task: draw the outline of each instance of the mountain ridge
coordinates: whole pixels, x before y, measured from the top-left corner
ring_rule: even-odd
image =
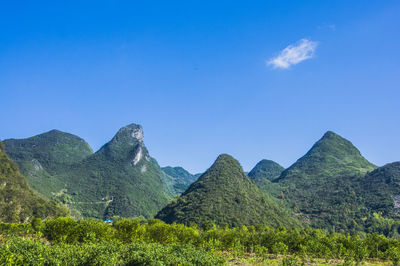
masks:
[[[103,218],[116,215],[121,216],[138,216],[151,217],[175,195],[172,185],[166,175],[161,169],[154,158],[151,158],[144,144],[143,130],[141,126],[136,124],[130,124],[118,130],[111,140],[102,146],[99,150],[71,163],[66,163],[57,168],[53,167],[48,168],[46,163],[39,171],[45,172],[41,178],[51,185],[47,191],[41,191],[42,186],[38,186],[38,191],[43,193],[46,197],[56,199],[63,203],[68,204],[74,211],[75,216]],[[26,151],[15,149],[10,152],[17,158]],[[60,131],[52,131],[40,135],[45,139],[47,135],[51,136]],[[30,156],[24,163],[31,163]],[[32,158],[40,162],[44,161],[40,158]],[[9,145],[8,150],[12,149],[15,145]],[[26,140],[19,140],[23,145]]]

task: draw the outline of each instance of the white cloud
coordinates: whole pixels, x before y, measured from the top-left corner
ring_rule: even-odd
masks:
[[[315,50],[319,43],[306,39],[302,39],[295,44],[287,46],[286,48],[282,50],[278,56],[274,57],[267,61],[267,65],[272,65],[276,70],[277,68],[284,69],[288,69],[290,66],[295,65],[305,60],[310,59],[314,56]]]

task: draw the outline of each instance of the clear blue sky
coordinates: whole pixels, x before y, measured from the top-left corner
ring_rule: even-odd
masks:
[[[328,130],[332,130],[353,142],[367,159],[378,165],[400,160],[400,1],[174,1],[98,1],[39,1],[2,1],[0,5],[0,139],[29,137],[55,128],[81,136],[96,150],[111,138],[120,127],[135,122],[144,126],[145,142],[151,154],[162,165],[180,165],[193,172],[204,171],[220,153],[229,153],[241,162],[245,170],[250,170],[260,159],[267,158],[288,166],[301,156]],[[283,49],[299,46],[302,39],[314,44],[313,53],[308,59],[283,70],[267,63],[279,56]]]

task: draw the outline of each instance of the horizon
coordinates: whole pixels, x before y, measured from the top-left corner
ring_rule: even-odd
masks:
[[[178,2],[168,3],[157,1],[152,3],[95,1],[59,3],[48,1],[43,4],[14,2],[3,4],[0,14],[0,111],[3,120],[0,126],[0,140],[11,138],[26,138],[55,129],[82,137],[96,151],[114,136],[118,129],[130,123],[143,125],[146,147],[161,166],[180,166],[192,173],[204,172],[221,153],[230,154],[239,161],[245,170],[249,171],[262,159],[272,160],[287,168],[307,152],[326,131],[332,131],[351,141],[367,160],[378,166],[400,160],[400,122],[398,102],[400,98],[400,55],[399,51],[400,3],[396,1],[340,1],[332,3],[317,1],[254,2],[238,4],[227,1]]]

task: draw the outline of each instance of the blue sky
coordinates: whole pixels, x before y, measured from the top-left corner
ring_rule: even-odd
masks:
[[[96,150],[111,138],[120,127],[134,122],[143,125],[147,147],[161,165],[180,165],[193,172],[205,171],[220,153],[229,153],[240,161],[245,170],[250,170],[261,158],[272,159],[287,167],[306,152],[327,130],[332,130],[353,142],[367,159],[378,165],[400,160],[400,33],[400,1],[371,1],[63,1],[1,1],[0,10],[0,139],[29,137],[55,128],[81,136]],[[287,69],[271,64],[282,55]],[[305,41],[307,50],[297,50]]]

